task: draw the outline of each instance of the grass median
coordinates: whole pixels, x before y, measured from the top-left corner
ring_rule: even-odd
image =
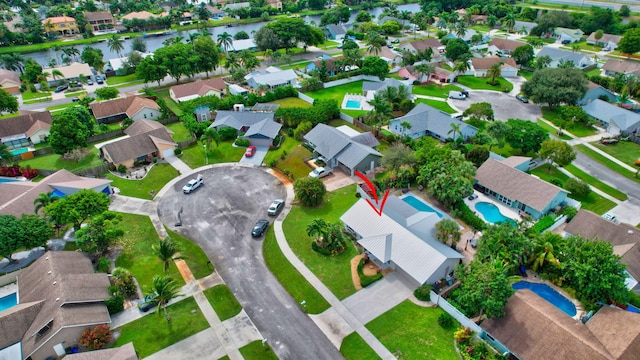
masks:
[[[453,84],[442,85],[434,84],[430,84],[428,85],[413,85],[412,90],[413,94],[437,97],[445,99],[449,97],[449,91],[459,91],[463,89]]]
[[[579,169],[570,163],[569,165],[565,166],[564,169],[570,172],[570,173],[584,181],[590,185],[598,189],[619,200],[624,201],[628,198],[626,194],[602,182],[594,177]]]
[[[453,114],[457,112],[457,111],[450,106],[446,101],[441,101],[430,99],[418,98],[415,103],[425,103],[425,104],[444,112],[448,114]]]
[[[371,348],[357,332],[353,332],[344,338],[340,347],[340,351],[345,358],[349,360],[367,360],[380,359],[376,352]]]
[[[203,292],[206,297],[221,321],[223,321],[234,317],[242,310],[242,306],[238,302],[230,290],[226,285],[218,285]]]

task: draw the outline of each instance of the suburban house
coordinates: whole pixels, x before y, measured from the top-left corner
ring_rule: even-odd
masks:
[[[145,119],[157,120],[161,117],[160,106],[154,101],[148,98],[137,96],[126,97],[99,102],[90,103],[91,111],[99,124],[119,122],[124,119],[129,118],[135,121]]]
[[[110,297],[108,289],[110,282],[106,273],[95,273],[90,259],[85,253],[68,251],[48,251],[17,276],[18,304],[0,312],[0,359],[24,359],[43,360],[63,356],[66,348],[75,344],[85,329],[102,324],[110,324],[111,320],[104,301]]]
[[[430,75],[430,79],[431,79],[436,82],[445,83],[450,83],[455,81],[456,75],[455,73],[446,69],[445,69],[438,64],[437,64],[435,68],[435,71],[431,74]]]
[[[518,71],[518,66],[513,58],[487,57],[489,58],[472,58],[471,61],[473,75],[476,77],[486,77],[489,69],[496,64],[500,64],[501,73],[503,78],[512,78],[517,77]]]
[[[567,42],[567,41],[572,43],[581,41],[582,37],[584,36],[584,32],[579,29],[572,29],[560,27],[556,27],[552,36],[556,38],[562,42]]]
[[[175,149],[177,145],[171,136],[172,132],[159,122],[151,120],[137,120],[123,132],[127,135],[118,139],[106,143],[96,145],[105,161],[116,166],[123,165],[129,168],[135,166],[136,163],[150,163],[155,158],[163,159],[174,154]]]
[[[334,40],[341,41],[345,38],[347,31],[347,30],[344,25],[329,24],[325,27],[327,31],[328,35],[328,38]]]
[[[468,29],[463,36],[460,36],[454,33],[450,33],[443,38],[451,39],[458,38],[459,38],[463,40],[467,43],[471,43],[471,40],[474,35],[478,34],[478,32],[472,29]],[[490,37],[486,34],[481,34],[481,39],[480,43],[486,43],[490,41]]]
[[[74,34],[79,33],[78,26],[75,19],[71,17],[65,16],[59,16],[57,17],[50,17],[43,20],[41,22],[43,26],[45,33],[50,36],[61,35],[65,36]]]
[[[627,60],[608,59],[604,65],[603,65],[602,69],[607,76],[615,76],[619,74],[623,74],[629,76],[640,77],[640,62]]]
[[[147,21],[147,20],[160,17],[160,16],[153,14],[147,11],[141,11],[137,12],[132,12],[127,14],[122,17],[122,20],[126,20],[131,21],[135,19]]]
[[[247,39],[233,40],[232,43],[231,47],[232,48],[227,51],[235,52],[239,52],[244,50],[248,50],[253,51],[258,49],[254,39],[252,37],[251,39]]]
[[[323,124],[317,124],[313,129],[303,136],[304,140],[313,148],[314,155],[319,155],[324,157],[328,168],[340,168],[352,177],[356,170],[363,173],[372,170],[380,165],[382,154],[373,148],[380,144],[371,133],[359,133],[349,128],[336,128]]]
[[[619,360],[636,359],[640,351],[640,315],[614,307],[604,306],[584,324],[568,316],[549,302],[528,289],[521,289],[509,298],[505,311],[506,317],[487,319],[481,325],[486,332],[485,337],[490,336],[489,340],[495,339],[505,346],[512,355],[521,360],[552,359],[581,360]]]
[[[111,191],[110,186],[111,180],[106,179],[90,178],[78,176],[66,170],[62,169],[46,177],[38,182],[12,182],[0,183],[0,214],[7,215],[13,215],[19,217],[24,214],[34,214],[34,201],[41,193],[51,193],[55,196],[62,197],[73,194],[78,191],[84,189],[90,189],[110,195]]]
[[[0,69],[0,89],[5,91],[11,94],[20,94],[20,86],[21,82],[19,73],[12,71],[4,69]]]
[[[306,73],[319,69],[322,65],[323,60],[325,63],[326,68],[328,76],[333,76],[338,72],[334,64],[335,58],[327,54],[323,54],[317,58],[319,59],[313,61],[306,65],[305,70]]]
[[[88,78],[93,75],[89,64],[74,62],[69,65],[65,66],[61,66],[54,68],[47,68],[43,69],[43,73],[48,73],[47,77],[46,77],[48,85],[51,86],[58,84],[65,81],[78,81],[81,74]],[[51,75],[53,70],[59,70],[62,74],[62,79],[59,76],[54,79],[53,75]]]
[[[347,230],[356,237],[358,243],[365,249],[365,253],[369,259],[382,269],[392,269],[410,280],[417,286],[424,284],[432,284],[440,279],[447,278],[464,256],[434,238],[436,224],[441,218],[434,212],[420,211],[394,195],[390,195],[387,199],[381,215],[377,214],[369,205],[365,199],[360,199],[348,210],[340,218]]]
[[[129,59],[128,55],[123,57],[108,59],[108,65],[104,69],[105,73],[109,73],[110,71],[114,72],[117,76],[127,75],[128,73],[125,71],[129,70],[124,66]],[[136,51],[143,59],[154,54],[151,53],[142,53]],[[112,76],[112,74],[108,74],[108,76]]]
[[[255,71],[245,76],[245,79],[250,87],[257,90],[262,86],[265,86],[272,90],[278,87],[290,85],[294,87],[298,87],[298,82],[297,80],[298,76],[295,71],[291,69],[283,70],[277,67],[270,66],[266,68],[267,69]]]
[[[514,28],[513,28],[515,32],[525,35],[528,35],[534,27],[535,27],[539,24],[532,22],[516,21],[515,24]]]
[[[593,82],[589,81],[588,84],[588,89],[582,99],[578,101],[578,105],[585,105],[593,100],[606,98],[608,102],[616,102],[616,94],[605,88]]]
[[[431,48],[433,52],[433,57],[439,56],[440,50],[443,46],[437,39],[433,38],[429,38],[424,40],[419,40],[408,42],[403,43],[398,47],[403,50],[408,51],[414,54],[425,51],[427,48]]]
[[[568,192],[565,190],[526,173],[515,167],[509,157],[501,161],[489,157],[477,170],[474,187],[484,194],[492,197],[510,207],[530,215],[537,220],[556,208],[566,204]]]
[[[271,146],[275,138],[283,125],[275,121],[275,109],[272,111],[246,111],[243,104],[236,104],[233,111],[218,110],[214,121],[209,127],[214,128],[218,130],[224,127],[231,127],[237,130],[238,133],[244,133],[244,138],[250,141],[253,146]]]
[[[283,4],[281,0],[267,0],[267,4],[268,3],[270,7],[280,10],[282,10],[283,6]]]
[[[640,114],[633,112],[599,99],[596,99],[581,107],[590,117],[591,117],[601,122],[610,134],[617,135],[623,132],[639,134],[640,128]]]
[[[364,81],[362,85],[362,93],[366,96],[367,100],[372,100],[376,93],[390,87],[398,88],[403,85],[406,88],[409,99],[412,95],[412,85],[408,84],[405,82],[398,80],[394,78],[385,78],[385,80],[380,82],[370,81]]]
[[[579,52],[575,52],[544,46],[536,55],[536,57],[547,56],[551,57],[551,62],[549,67],[553,68],[557,68],[561,64],[565,64],[569,62],[572,62],[576,68],[586,68],[584,67],[595,65],[595,61],[589,56],[583,53]]]
[[[513,40],[504,39],[498,38],[493,38],[489,44],[488,51],[496,55],[499,52],[504,55],[510,55],[519,47],[527,45],[526,43],[521,42]]]
[[[172,86],[169,91],[170,98],[178,103],[205,96],[215,96],[219,98],[223,97],[226,93],[227,85],[221,77],[216,77],[208,79],[199,79],[193,82]]]
[[[402,61],[402,56],[398,53],[390,49],[386,46],[383,46],[378,53],[373,52],[368,49],[364,49],[365,51],[365,56],[376,56],[384,60],[391,66],[398,64]]]
[[[618,43],[622,38],[623,36],[619,35],[605,34],[598,40],[595,36],[596,32],[592,32],[586,40],[586,43],[589,44],[606,48],[612,51],[617,49]]]
[[[455,133],[456,138],[461,137],[466,140],[470,137],[475,135],[478,131],[475,127],[455,118],[450,115],[423,103],[418,103],[411,111],[404,116],[390,120],[389,127],[389,131],[401,136],[408,136],[415,139],[425,136],[431,136],[441,141],[445,141],[453,136],[452,129],[452,125],[458,125],[461,131]],[[410,127],[404,128],[402,124],[408,123]]]
[[[411,73],[415,71],[415,68],[411,67],[411,71],[408,66],[401,68],[398,72],[398,76],[404,80],[407,80],[412,82],[414,81],[418,81],[418,75],[420,78],[420,83],[428,81],[429,75],[430,74],[416,74],[416,76],[415,76]]]
[[[615,223],[587,210],[580,210],[572,220],[567,225],[564,231],[569,235],[579,236],[589,239],[599,239],[609,242],[613,247],[615,255],[621,256],[620,261],[626,265],[627,278],[626,283],[628,288],[640,294],[640,229],[624,223]]]
[[[222,10],[207,4],[203,6],[208,10],[211,15],[211,18],[214,19],[221,19],[226,16],[226,13]]]
[[[243,8],[247,8],[251,7],[251,6],[250,2],[239,2],[237,3],[228,3],[223,6],[223,9],[228,10],[235,10]]]
[[[139,358],[132,342],[130,342],[117,348],[110,348],[99,350],[84,352],[73,354],[69,354],[64,357],[67,360],[138,360]]]
[[[96,12],[85,12],[84,15],[86,20],[88,24],[92,26],[94,32],[109,30],[113,29],[116,25],[116,21],[110,11],[98,11]]]
[[[48,136],[52,121],[51,113],[48,111],[41,112],[21,111],[22,115],[0,120],[0,142],[5,145],[11,150],[28,147],[39,143],[45,140]]]

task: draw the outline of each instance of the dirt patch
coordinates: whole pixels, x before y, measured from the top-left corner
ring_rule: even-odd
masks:
[[[379,269],[378,268],[374,263],[369,261],[370,262],[365,263],[362,269],[363,274],[367,276],[374,276],[378,273]]]
[[[351,259],[350,263],[351,265],[351,272],[352,280],[353,284],[356,289],[357,290],[361,290],[362,288],[359,275],[357,269],[358,265],[360,261],[364,256],[363,254],[360,254]]]

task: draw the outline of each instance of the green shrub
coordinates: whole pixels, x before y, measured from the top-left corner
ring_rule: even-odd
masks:
[[[269,163],[269,167],[274,168],[277,166],[278,161],[275,159],[271,160]]]
[[[560,212],[560,214],[568,216],[567,217],[567,222],[568,222],[573,219],[573,217],[577,214],[578,210],[576,208],[569,206],[565,206]]]
[[[294,129],[291,127],[290,126],[287,130],[287,136],[292,137],[294,136]]]
[[[125,297],[130,298],[137,294],[137,286],[132,275],[129,270],[121,267],[116,267],[112,272],[112,280],[118,292],[122,293]],[[110,294],[115,292],[110,290]]]
[[[629,303],[634,306],[640,308],[640,295],[636,294],[633,290],[629,291],[630,294],[629,299]]]
[[[250,141],[246,139],[237,139],[234,144],[240,147],[246,147],[250,145]]]
[[[121,294],[117,293],[110,298],[106,300],[105,299],[105,304],[107,307],[109,314],[114,314],[120,312],[124,310],[124,298]]]
[[[588,195],[591,191],[589,185],[585,182],[576,178],[571,178],[566,181],[565,188],[572,193],[575,197],[583,197]]]
[[[480,218],[460,199],[454,206],[454,210],[452,210],[452,216],[458,218],[468,225],[476,230],[481,231],[486,229],[487,225],[484,221]]]
[[[315,241],[312,241],[311,246],[314,251],[322,255],[328,256],[332,256],[331,251],[325,248],[318,246]]]
[[[556,178],[552,178],[549,182],[554,185],[558,186],[559,187],[563,187],[564,184],[563,183],[560,179]]]
[[[174,153],[176,156],[182,154],[182,149],[178,147],[176,149],[175,147]]]
[[[449,329],[454,325],[455,321],[455,320],[449,313],[445,312],[443,312],[438,318],[438,323],[441,327],[445,329]]]
[[[433,287],[432,285],[428,284],[424,284],[416,289],[414,292],[414,296],[419,300],[424,301],[430,301],[430,292],[432,291]]]
[[[120,173],[124,173],[123,174],[127,172],[127,167],[125,165],[121,164],[117,167],[117,171]]]
[[[111,262],[108,258],[104,257],[100,257],[97,261],[96,268],[97,272],[108,273],[110,269],[111,265]]]
[[[539,220],[531,229],[536,233],[541,233],[548,228],[554,224],[555,220],[555,219],[552,215],[547,215]]]
[[[235,139],[237,136],[237,130],[231,127],[224,127],[218,130],[218,134],[220,135],[220,139],[223,141]]]
[[[368,276],[364,274],[363,270],[364,264],[364,259],[361,259],[358,265],[357,270],[359,275],[360,281],[361,286],[364,288],[374,283],[379,280],[383,277],[381,273],[376,273],[376,275],[372,276]]]

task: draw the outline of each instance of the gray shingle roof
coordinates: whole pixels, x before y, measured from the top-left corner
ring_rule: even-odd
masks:
[[[590,102],[581,108],[590,116],[599,120],[616,126],[624,131],[631,131],[640,126],[640,114],[638,114],[620,107],[611,104],[599,99]]]
[[[210,126],[216,128],[220,126],[225,126],[232,127],[238,130],[245,126],[250,126],[267,119],[274,121],[275,113],[271,112],[234,111],[220,110],[218,109],[215,120]]]
[[[323,124],[318,124],[308,133],[303,138],[315,147],[315,151],[328,159],[337,157],[338,161],[351,168],[355,167],[359,163],[367,156],[371,154],[378,156],[383,156],[379,152],[368,146],[362,144],[354,140],[336,128]]]
[[[424,103],[419,103],[417,106],[404,116],[391,121],[401,123],[406,121],[411,124],[410,132],[413,133],[428,131],[437,135],[443,139],[449,137],[449,131],[451,131],[451,124],[454,123],[459,125],[461,131],[468,128],[476,130],[476,128],[464,122],[454,118],[447,114]]]
[[[245,134],[245,137],[251,137],[255,135],[263,135],[269,138],[275,138],[278,134],[282,126],[281,124],[267,118],[255,124],[250,126],[248,130]]]
[[[351,137],[351,141],[352,140],[366,146],[373,147],[377,146],[380,144],[377,138],[370,132],[365,132]]]
[[[554,61],[559,61],[564,60],[565,62],[572,61],[577,67],[579,64],[586,56],[584,53],[568,51],[556,48],[548,47],[544,46],[536,55],[535,57],[548,56]]]

